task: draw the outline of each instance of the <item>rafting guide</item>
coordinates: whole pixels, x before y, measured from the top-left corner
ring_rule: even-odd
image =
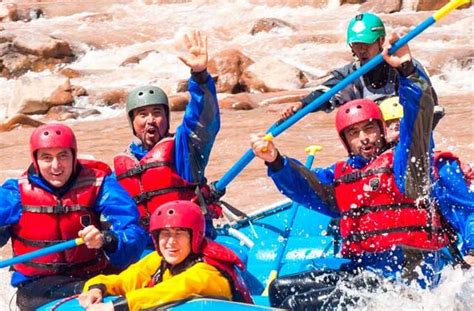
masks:
[[[358,15],[351,19],[347,28],[346,41],[352,52],[354,61],[344,66],[331,71],[329,79],[324,82],[299,102],[295,102],[281,112],[281,118],[286,119],[319,97],[352,73],[372,59],[380,53],[386,36],[386,30],[383,21],[375,14],[366,12]],[[391,96],[398,94],[399,82],[396,70],[390,66],[384,61],[332,97],[325,105],[319,108],[329,113],[341,105],[352,100],[363,98],[370,99],[378,103],[385,98]],[[435,112],[434,125],[443,117],[443,108],[438,105]],[[416,59],[412,59],[413,63],[421,70],[426,73],[424,67]],[[436,106],[437,104],[437,96],[428,79]]]

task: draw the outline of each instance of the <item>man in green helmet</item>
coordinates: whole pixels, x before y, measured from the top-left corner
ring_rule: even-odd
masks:
[[[377,15],[370,13],[361,13],[350,20],[347,30],[347,43],[351,49],[354,57],[354,61],[340,68],[333,70],[330,74],[330,78],[317,87],[314,91],[300,101],[293,103],[282,111],[281,118],[286,119],[302,108],[309,104],[373,58],[382,51],[382,47],[386,34],[385,26],[382,21]],[[321,110],[330,112],[339,106],[349,101],[363,98],[370,99],[377,102],[385,98],[398,95],[398,76],[395,70],[384,61],[369,72],[358,79],[331,98],[328,102],[321,106]],[[412,67],[418,67],[424,71],[423,67],[417,60],[413,60],[404,64],[408,72]],[[442,107],[435,107],[435,116],[434,125],[444,115]],[[433,88],[430,89],[437,105],[437,98]]]
[[[144,86],[136,88],[129,93],[126,109],[128,118],[135,137],[124,153],[117,155],[114,159],[115,174],[119,182],[135,200],[139,209],[142,227],[148,229],[149,217],[158,206],[171,200],[191,200],[200,203],[203,211],[206,215],[208,236],[212,233],[212,217],[218,217],[220,212],[214,205],[205,206],[207,188],[204,173],[214,141],[220,126],[220,117],[214,81],[207,72],[208,53],[207,53],[207,37],[197,31],[184,37],[184,44],[188,54],[178,58],[192,70],[188,88],[190,95],[190,100],[186,108],[182,122],[175,133],[170,133],[170,117],[168,97],[161,88],[154,86]]]

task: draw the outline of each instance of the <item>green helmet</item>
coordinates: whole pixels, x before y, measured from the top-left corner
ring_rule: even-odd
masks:
[[[347,42],[349,46],[353,43],[362,43],[371,44],[375,42],[378,38],[382,37],[386,34],[384,25],[381,19],[377,15],[370,13],[364,13],[356,16],[351,20],[347,29]]]
[[[153,86],[142,86],[134,89],[128,93],[127,103],[126,106],[126,111],[130,124],[133,130],[133,110],[142,107],[153,105],[158,105],[160,104],[165,106],[167,120],[169,129],[169,103],[168,98],[166,94],[161,88]]]

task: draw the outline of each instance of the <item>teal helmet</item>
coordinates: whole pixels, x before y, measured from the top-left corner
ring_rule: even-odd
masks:
[[[370,13],[364,13],[356,16],[351,20],[347,29],[347,44],[350,45],[353,43],[362,43],[371,44],[375,42],[378,38],[382,37],[386,34],[384,25],[381,19],[377,15]]]
[[[127,116],[133,131],[133,110],[139,108],[154,105],[161,105],[165,106],[166,115],[167,119],[168,127],[169,129],[169,103],[168,98],[166,94],[161,88],[154,86],[142,86],[134,89],[128,93],[126,108]]]

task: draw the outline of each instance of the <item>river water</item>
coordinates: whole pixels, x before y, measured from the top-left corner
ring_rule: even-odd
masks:
[[[130,88],[143,84],[156,83],[172,93],[178,80],[187,78],[189,71],[176,57],[176,44],[181,35],[191,29],[201,29],[208,34],[210,54],[232,47],[238,48],[254,60],[272,57],[299,68],[310,76],[320,76],[330,69],[347,63],[351,56],[344,40],[347,21],[357,13],[358,5],[338,7],[337,1],[330,1],[327,8],[274,6],[257,5],[244,1],[205,1],[160,5],[147,5],[140,1],[131,1],[124,4],[94,4],[87,2],[50,10],[54,16],[29,22],[3,23],[3,27],[8,30],[26,29],[55,36],[71,43],[80,56],[70,67],[88,73],[70,81],[91,90]],[[433,83],[447,114],[435,131],[435,140],[439,149],[454,151],[466,163],[474,163],[474,110],[472,104],[474,97],[473,67],[474,47],[474,8],[453,13],[409,44],[414,54],[432,73]],[[416,310],[474,310],[474,273],[448,269],[440,286],[432,292],[423,291],[411,292],[395,289],[372,296],[368,304],[359,308],[367,310],[411,309]],[[221,129],[212,152],[206,175],[210,181],[218,180],[249,147],[249,134],[266,130],[277,118],[279,107],[263,106],[249,111],[221,110]],[[132,137],[123,111],[100,107],[102,116],[67,122],[77,133],[80,154],[102,160],[110,164],[115,153],[121,152]],[[327,166],[345,155],[334,128],[334,114],[318,113],[306,117],[275,140],[281,152],[304,161],[304,148],[311,144],[320,144],[324,148],[316,157],[316,166]],[[264,164],[255,159],[228,187],[224,200],[245,211],[255,210],[283,198],[267,177]],[[27,167],[29,160],[27,141],[32,129],[21,128],[0,134],[0,180],[17,176]],[[389,29],[415,25],[432,13],[405,11],[388,15],[381,14]],[[293,25],[295,29],[283,28],[251,35],[250,30],[257,19],[265,17],[279,18]],[[0,310],[8,310],[9,301],[15,291],[9,285],[9,274],[5,269],[0,272]],[[0,116],[12,91],[13,80],[0,79]],[[126,58],[151,49],[157,49],[137,65],[124,67],[118,65]],[[183,112],[171,112],[172,129],[179,125]],[[8,258],[11,254],[8,246],[0,250],[0,258]],[[89,106],[95,104],[84,97],[79,104]],[[49,72],[26,74],[30,76],[50,75]]]

